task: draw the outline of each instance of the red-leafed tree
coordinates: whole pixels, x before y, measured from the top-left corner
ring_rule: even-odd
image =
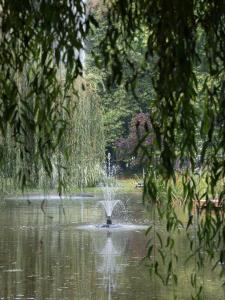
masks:
[[[152,128],[150,120],[148,113],[137,113],[132,119],[130,124],[129,133],[127,137],[122,137],[116,141],[117,158],[120,162],[122,161],[127,163],[131,167],[140,168],[144,161],[145,163],[147,158],[145,154],[147,149],[149,151],[152,146]]]

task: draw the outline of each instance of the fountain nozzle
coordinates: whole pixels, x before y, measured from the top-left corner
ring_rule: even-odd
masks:
[[[109,225],[113,224],[112,223],[111,217],[109,216],[107,216],[106,224]]]

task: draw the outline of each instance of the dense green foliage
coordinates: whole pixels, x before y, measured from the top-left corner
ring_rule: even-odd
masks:
[[[61,141],[66,144],[61,146],[61,157],[64,153],[67,148],[67,158],[65,162],[65,176],[66,174],[65,183],[71,188],[77,186],[81,189],[86,186],[93,186],[100,181],[102,177],[105,155],[105,142],[103,128],[103,121],[101,105],[99,96],[90,84],[91,80],[87,74],[86,78],[85,91],[80,90],[78,96],[74,102],[75,108],[71,110],[71,118],[69,121],[70,126],[65,133],[65,138]]]
[[[128,138],[130,132],[134,122],[133,119],[140,113],[144,113],[149,112],[150,99],[153,99],[154,91],[151,83],[149,83],[149,71],[154,77],[154,71],[150,64],[149,69],[143,69],[144,63],[144,49],[147,41],[145,33],[141,32],[139,36],[136,36],[132,43],[132,47],[129,51],[128,56],[136,61],[135,62],[138,69],[142,69],[142,71],[133,82],[133,89],[128,89],[126,82],[116,83],[110,84],[110,74],[104,65],[104,56],[101,56],[99,50],[99,45],[104,38],[107,28],[106,17],[106,12],[103,4],[101,3],[95,7],[93,12],[99,24],[99,26],[93,31],[88,40],[88,50],[89,54],[87,58],[86,69],[89,76],[91,76],[95,88],[101,99],[101,103],[103,110],[104,131],[105,135],[107,151],[111,152],[115,163],[123,165],[131,160],[131,154],[134,155],[133,151],[138,142],[130,149],[128,151],[126,156],[121,155],[121,150],[118,146],[120,140]],[[127,64],[123,66],[124,75],[128,78],[133,75],[130,68]],[[140,169],[140,164],[135,165]],[[97,64],[99,68],[95,68]]]
[[[59,190],[61,190],[68,176],[62,176],[65,172],[65,168],[71,174],[67,166],[74,167],[77,175],[71,178],[75,185],[81,185],[76,177],[83,172],[84,162],[82,157],[88,156],[92,163],[87,166],[85,182],[93,184],[94,169],[93,165],[99,165],[102,158],[104,143],[101,132],[95,124],[101,122],[101,117],[97,118],[100,110],[92,99],[97,97],[96,92],[88,90],[86,95],[82,92],[81,101],[77,101],[77,94],[81,89],[80,85],[86,85],[77,83],[76,79],[83,74],[84,46],[84,40],[89,32],[92,21],[91,17],[86,18],[87,9],[84,1],[28,1],[0,1],[0,56],[1,60],[0,73],[0,115],[1,163],[0,167],[4,185],[8,186],[12,185],[21,187],[30,186],[37,187],[49,181],[45,177],[52,177],[57,178]],[[74,148],[68,140],[68,132],[73,135],[79,147]],[[88,142],[84,145],[83,135],[92,136],[93,140]],[[85,110],[83,103],[87,104],[85,115],[80,114],[81,106]],[[102,141],[93,149],[89,147],[98,140]],[[73,124],[77,118],[81,131]],[[76,163],[70,164],[71,157],[76,157]],[[91,125],[97,130],[93,133],[90,129]],[[15,183],[15,179],[19,179],[19,182]],[[92,104],[92,108],[88,108]]]
[[[175,273],[176,256],[173,237],[174,233],[184,223],[178,219],[174,207],[175,191],[178,180],[176,174],[177,167],[181,172],[179,176],[182,182],[183,195],[181,201],[183,207],[187,209],[189,217],[187,229],[187,235],[190,239],[190,252],[195,255],[197,262],[191,281],[196,292],[195,299],[203,299],[202,284],[197,279],[196,274],[198,267],[204,266],[207,255],[216,264],[224,262],[225,253],[224,216],[225,205],[223,180],[225,171],[224,108],[224,91],[225,59],[223,50],[225,45],[225,7],[223,1],[175,1],[155,0],[149,1],[117,0],[112,2],[105,1],[109,8],[107,16],[107,32],[100,46],[106,64],[111,71],[111,82],[124,82],[134,90],[137,76],[151,67],[155,72],[153,77],[149,74],[149,83],[154,87],[155,97],[149,102],[150,108],[150,117],[154,132],[154,151],[145,151],[150,163],[149,171],[145,179],[144,199],[155,203],[155,208],[161,217],[166,217],[168,236],[167,242],[161,241],[160,234],[156,235],[159,246],[154,242],[150,243],[148,256],[153,269],[166,285],[170,280],[176,285],[178,280]],[[134,41],[141,33],[147,34],[144,55],[145,61],[142,68],[138,68],[134,59],[129,55]],[[194,227],[196,231],[196,241],[189,232],[193,220],[192,211],[196,205],[200,205],[200,200],[205,200],[205,209],[198,211],[199,217]],[[162,188],[167,191],[166,204],[164,207],[161,195]],[[159,268],[160,262],[168,268],[166,273]],[[130,77],[124,70],[128,64],[130,68]],[[210,200],[217,199],[216,205]],[[200,182],[205,182],[205,184],[200,188]],[[150,167],[154,160],[154,168]],[[170,249],[170,256],[166,255]],[[140,147],[144,148],[140,142]]]
[[[144,152],[149,163],[147,175],[145,179],[144,196],[145,203],[154,203],[153,209],[160,218],[166,217],[167,223],[167,241],[162,241],[159,233],[155,233],[154,224],[149,231],[150,240],[148,255],[151,267],[162,280],[165,285],[171,282],[175,285],[179,280],[176,275],[175,266],[178,258],[175,250],[173,237],[178,228],[184,228],[185,224],[177,216],[174,204],[179,200],[187,214],[187,237],[190,241],[190,257],[194,254],[196,261],[196,268],[193,272],[191,280],[195,293],[192,298],[203,299],[204,295],[201,282],[197,280],[197,272],[209,258],[216,265],[224,263],[225,256],[224,213],[225,206],[224,193],[225,152],[224,127],[224,74],[225,59],[224,55],[225,33],[225,7],[222,1],[172,1],[154,0],[150,1],[117,0],[104,2],[106,6],[104,17],[106,33],[100,42],[100,50],[99,61],[103,61],[108,68],[109,82],[113,87],[117,84],[121,84],[135,95],[141,78],[145,78],[145,86],[151,87],[151,92],[148,96],[151,123],[153,128],[153,145],[149,150],[140,138],[138,146]],[[193,210],[201,205],[204,199],[204,209],[197,209],[193,220]],[[160,264],[164,264],[164,269],[160,268]],[[138,48],[134,46],[138,40]],[[193,241],[193,229],[195,238]]]
[[[2,192],[11,192],[21,188],[38,189],[58,189],[59,192],[71,190],[76,187],[82,188],[86,186],[92,186],[98,182],[102,175],[102,168],[104,160],[104,149],[105,145],[104,140],[100,101],[97,94],[88,84],[88,82],[82,81],[85,86],[85,91],[81,90],[79,80],[76,85],[77,94],[70,95],[70,102],[67,108],[67,112],[61,111],[61,117],[65,122],[65,128],[62,129],[61,136],[54,148],[49,151],[49,165],[51,168],[50,172],[46,170],[37,148],[37,137],[32,132],[27,130],[25,137],[25,144],[19,144],[12,135],[12,127],[7,129],[6,136],[2,137],[1,150],[1,188]],[[19,173],[21,170],[26,178],[18,186],[18,178],[23,179]],[[20,149],[26,147],[25,157],[21,157]],[[56,140],[56,136],[52,134],[51,138]]]

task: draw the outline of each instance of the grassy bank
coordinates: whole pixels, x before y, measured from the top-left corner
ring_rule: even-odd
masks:
[[[149,186],[155,183],[155,189],[157,192],[157,198],[160,199],[160,202],[167,202],[168,189],[170,188],[172,192],[172,195],[175,201],[183,203],[187,195],[187,191],[194,191],[196,199],[202,199],[206,193],[211,197],[214,198],[221,193],[224,189],[224,180],[219,181],[213,192],[211,191],[209,182],[206,176],[201,176],[197,175],[186,179],[185,186],[184,183],[184,178],[181,174],[177,174],[175,182],[171,181],[166,183],[163,179],[156,178],[158,177],[152,178],[149,182]],[[29,188],[25,188],[23,192],[19,187],[14,185],[8,180],[1,179],[0,184],[0,195],[11,195],[34,194],[44,194],[42,193],[58,194],[57,188],[52,189],[50,188],[37,188],[33,187]],[[117,193],[142,193],[143,188],[137,187],[138,183],[143,183],[142,178],[135,175],[132,176],[116,178],[113,183],[117,186]],[[101,183],[99,185],[92,187],[78,187],[74,186],[67,188],[65,194],[87,194],[96,195],[102,193]]]
[[[25,188],[24,191],[23,191],[16,186],[10,185],[11,184],[6,185],[2,184],[1,195],[5,196],[14,195],[14,196],[18,195],[29,194],[58,194],[57,190],[56,188],[52,189],[32,188]],[[142,189],[136,187],[137,183],[138,182],[136,178],[120,178],[115,180],[115,184],[117,187],[117,192],[120,193],[140,193],[141,195]],[[66,190],[65,194],[86,194],[97,195],[102,193],[102,189],[100,185],[93,187],[71,187]]]

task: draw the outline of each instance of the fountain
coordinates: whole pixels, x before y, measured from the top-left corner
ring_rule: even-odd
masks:
[[[114,228],[120,226],[120,225],[112,223],[112,214],[114,209],[117,205],[118,204],[123,207],[123,204],[121,200],[106,200],[98,202],[102,205],[105,211],[106,215],[106,223],[101,225],[95,225],[99,227],[99,226],[105,228],[103,227],[110,228]]]
[[[108,152],[107,159],[106,170],[105,168],[103,183],[101,187],[103,194],[104,200],[100,200],[97,205],[98,206],[100,205],[104,209],[106,221],[102,224],[98,224],[82,225],[77,227],[78,229],[95,230],[105,230],[109,231],[114,230],[138,230],[136,229],[144,230],[149,227],[147,225],[143,225],[127,224],[113,223],[112,219],[112,215],[115,214],[116,209],[120,209],[120,213],[125,211],[125,207],[122,201],[116,198],[116,194],[118,187],[115,177],[115,169],[111,163],[111,156]]]
[[[106,219],[106,223],[102,225],[99,226],[104,227],[117,227],[120,225],[113,224],[112,221],[112,215],[116,208],[120,207],[124,212],[125,210],[125,209],[124,205],[121,200],[115,199],[115,198],[117,187],[115,184],[106,184],[106,186],[102,187],[103,194],[104,196],[104,200],[99,201],[99,203],[103,208],[105,212]]]
[[[120,225],[113,224],[112,221],[112,215],[115,208],[119,206],[124,210],[124,206],[121,200],[119,200],[115,199],[116,192],[118,187],[117,186],[115,179],[115,167],[114,169],[111,163],[111,155],[112,154],[108,153],[107,158],[107,162],[105,178],[105,183],[102,187],[103,194],[104,198],[104,200],[99,201],[99,203],[104,209],[106,217],[106,223],[101,225],[96,225],[105,228],[114,228],[119,226]]]

